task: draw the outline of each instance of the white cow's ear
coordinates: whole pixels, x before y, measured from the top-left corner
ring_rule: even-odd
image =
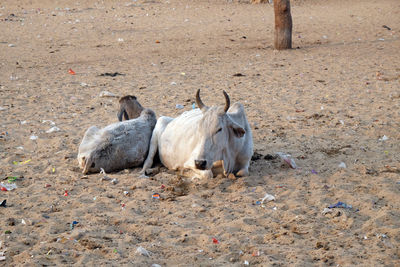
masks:
[[[246,132],[243,128],[237,125],[231,125],[230,127],[232,130],[235,136],[239,138],[243,137]]]

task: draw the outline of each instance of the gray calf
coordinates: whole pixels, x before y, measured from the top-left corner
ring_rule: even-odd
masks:
[[[99,172],[101,168],[108,172],[142,165],[147,155],[151,136],[156,123],[156,114],[150,109],[144,109],[138,118],[112,124],[100,129],[95,126],[90,127],[86,132],[82,141],[79,147],[78,160],[80,166],[83,170],[84,174],[91,172]]]

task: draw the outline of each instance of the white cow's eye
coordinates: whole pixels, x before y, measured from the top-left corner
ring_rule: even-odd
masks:
[[[219,128],[216,132],[216,134],[221,131],[222,131],[222,128]]]

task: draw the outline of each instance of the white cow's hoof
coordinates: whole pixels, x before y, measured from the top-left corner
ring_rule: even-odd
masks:
[[[149,176],[148,176],[144,173],[143,173],[138,177],[141,178],[149,178]]]
[[[249,175],[249,173],[247,169],[243,169],[239,170],[236,174],[237,177],[244,177]]]

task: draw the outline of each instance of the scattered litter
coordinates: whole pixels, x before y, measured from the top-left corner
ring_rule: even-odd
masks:
[[[55,126],[46,131],[46,133],[50,133],[60,131],[60,128],[59,128]]]
[[[158,40],[156,40],[155,43],[157,43],[157,44],[161,42]]]
[[[13,176],[15,177],[7,177],[8,179],[8,183],[11,183],[16,181],[17,179],[17,177]]]
[[[339,208],[352,209],[352,206],[340,201],[335,204],[329,206],[328,208],[330,209],[335,208]]]
[[[118,183],[118,179],[115,178],[111,180],[111,183],[115,185],[116,184]]]
[[[99,75],[100,76],[104,76],[115,77],[119,75],[124,76],[125,74],[117,72],[111,73],[107,72]]]
[[[80,222],[76,221],[73,221],[70,225],[70,229],[73,230],[75,226],[76,225]]]
[[[172,82],[169,84],[173,85],[177,85],[177,83],[176,82]]]
[[[152,199],[160,199],[160,195],[158,193],[154,193],[153,195],[152,193]]]
[[[312,168],[311,173],[315,174],[318,174],[318,172],[313,169]]]
[[[163,183],[160,188],[163,189],[166,187]]]
[[[384,41],[386,39],[382,38],[377,39],[380,41]]]
[[[275,201],[276,199],[274,196],[267,193],[266,194],[261,200],[261,204],[263,204],[265,202]]]
[[[16,165],[20,165],[28,163],[32,160],[30,159],[27,160],[22,162],[13,161],[13,164]]]
[[[23,125],[27,123],[27,121],[25,120],[23,121],[21,121],[20,124]]]
[[[329,38],[325,35],[321,36],[325,39]]]
[[[180,104],[176,104],[176,108],[179,109],[183,109],[184,107],[184,106]]]
[[[344,121],[343,120],[339,120],[339,122],[343,125],[344,125]]]
[[[32,135],[31,137],[30,135],[30,140],[37,140],[38,138],[38,136]]]
[[[15,44],[8,44],[9,47],[15,47]]]
[[[276,155],[278,155],[281,159],[282,160],[290,166],[291,168],[296,169],[297,167],[296,163],[295,162],[290,154],[286,154],[282,152],[277,152]]]
[[[65,196],[69,196],[68,190],[65,190],[64,195]]]
[[[324,107],[322,106],[319,108],[322,110],[324,110]]]
[[[122,38],[118,38],[118,42],[123,42],[125,40]]]
[[[260,251],[256,250],[258,251],[253,251],[252,255],[253,257],[257,257],[261,255]]]
[[[187,74],[184,72],[179,73],[183,76],[185,76]]]
[[[123,210],[126,206],[126,204],[125,203],[121,203],[121,207]]]
[[[385,134],[382,138],[379,138],[379,141],[385,141],[389,139]]]
[[[45,184],[45,186],[43,187],[48,188],[52,186],[49,184]]]
[[[393,30],[391,28],[386,25],[383,25],[382,27],[390,31]]]
[[[24,149],[23,146],[20,146],[16,147],[17,149],[22,150]]]
[[[342,162],[337,166],[340,168],[347,168],[346,164],[343,162]]]
[[[157,264],[152,264],[151,267],[161,267],[161,265]]]
[[[235,77],[242,77],[247,76],[241,73],[237,73],[232,75]]]
[[[129,191],[125,191],[123,192],[125,196],[129,195]]]
[[[195,109],[196,108],[196,104],[194,103],[192,103],[192,109]]]
[[[256,201],[256,205],[261,205],[263,203],[260,201]]]
[[[0,183],[1,192],[2,191],[11,191],[17,188],[17,185],[14,183],[7,183],[9,184]]]
[[[77,74],[70,68],[68,71],[69,74],[73,75]]]
[[[245,265],[249,265],[249,263],[246,259],[243,264]]]
[[[151,252],[140,246],[139,246],[136,251],[136,253],[137,253],[144,256],[149,257],[150,257],[151,253]]]
[[[0,105],[0,111],[6,110],[8,108],[2,107]]]
[[[6,200],[3,200],[0,205],[0,207],[6,207]]]
[[[24,219],[21,219],[21,223],[24,225],[26,225],[26,223]]]
[[[42,120],[42,123],[50,123],[53,127],[55,124],[56,123],[50,120]],[[22,122],[21,123],[22,125]]]
[[[277,208],[276,206],[272,208],[274,209],[272,210],[275,210],[276,212]]]
[[[82,82],[79,84],[83,87],[89,86],[88,85],[88,84],[83,82]]]
[[[100,91],[99,97],[119,97],[119,96],[115,94],[108,91],[102,91],[101,93]]]
[[[215,238],[213,236],[212,241],[214,244],[219,244],[219,241]]]
[[[322,212],[323,215],[330,213],[331,213],[334,211],[330,208],[324,208],[324,210]]]

